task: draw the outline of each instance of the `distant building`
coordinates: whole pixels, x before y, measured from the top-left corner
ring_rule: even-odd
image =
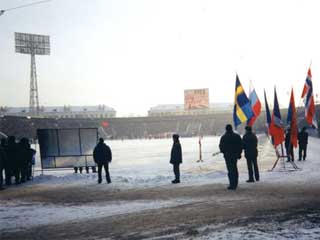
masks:
[[[38,115],[32,117],[49,118],[112,118],[116,117],[116,112],[113,108],[103,105],[96,106],[59,106],[41,107]],[[0,107],[0,116],[30,116],[29,107]]]
[[[197,109],[185,109],[185,105],[183,104],[174,104],[158,105],[149,109],[148,114],[148,116],[152,117],[157,116],[171,116],[192,115],[205,115],[224,112],[232,112],[233,108],[233,104],[231,103],[209,103],[209,108]]]

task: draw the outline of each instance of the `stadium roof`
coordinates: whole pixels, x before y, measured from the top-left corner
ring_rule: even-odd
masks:
[[[104,111],[105,112],[116,111],[112,108],[104,105],[98,105],[96,106],[55,106],[41,107],[40,111],[45,113],[54,112],[85,112],[83,111],[90,112],[100,112]],[[0,111],[10,113],[16,113],[27,112],[29,111],[29,107],[1,107]]]

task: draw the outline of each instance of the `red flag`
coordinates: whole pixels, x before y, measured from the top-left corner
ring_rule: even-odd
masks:
[[[102,127],[107,128],[109,127],[109,122],[105,120],[106,121],[102,121],[101,123]]]
[[[274,146],[277,146],[283,142],[285,138],[284,135],[284,131],[282,122],[281,117],[278,101],[276,92],[276,88],[274,91],[274,105],[271,122],[270,124],[269,131],[270,134],[273,138],[274,142]]]
[[[290,104],[289,102],[288,112],[287,121],[290,125],[291,133],[290,142],[296,149],[297,145],[298,135],[297,121],[297,117],[295,103],[293,89],[291,91]]]

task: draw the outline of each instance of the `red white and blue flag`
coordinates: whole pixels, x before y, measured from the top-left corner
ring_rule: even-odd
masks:
[[[291,91],[291,95],[289,104],[287,118],[287,122],[290,126],[290,133],[291,131],[290,138],[290,144],[296,148],[297,146],[298,136],[297,117],[296,109],[295,104],[293,89]]]
[[[311,70],[309,67],[306,80],[301,97],[302,98],[304,99],[305,107],[305,118],[307,122],[310,126],[318,127],[317,123],[314,118],[315,116],[315,108],[313,92],[312,77]]]
[[[273,112],[270,125],[269,130],[270,135],[273,137],[274,145],[275,146],[277,146],[283,142],[285,138],[284,135],[284,130],[279,107],[277,96],[276,89],[274,89],[274,105]]]
[[[249,102],[250,100],[251,107],[253,114],[253,115],[247,123],[248,126],[253,126],[254,123],[260,114],[261,112],[261,103],[258,97],[254,88],[250,84],[249,98]]]

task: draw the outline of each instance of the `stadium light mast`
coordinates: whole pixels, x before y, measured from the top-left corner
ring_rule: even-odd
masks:
[[[39,100],[38,88],[37,79],[36,66],[35,55],[50,55],[50,40],[49,36],[32,34],[23,33],[19,33],[15,32],[15,51],[18,53],[27,54],[31,54],[30,85],[29,107],[29,111],[31,115],[38,115],[40,109]]]

